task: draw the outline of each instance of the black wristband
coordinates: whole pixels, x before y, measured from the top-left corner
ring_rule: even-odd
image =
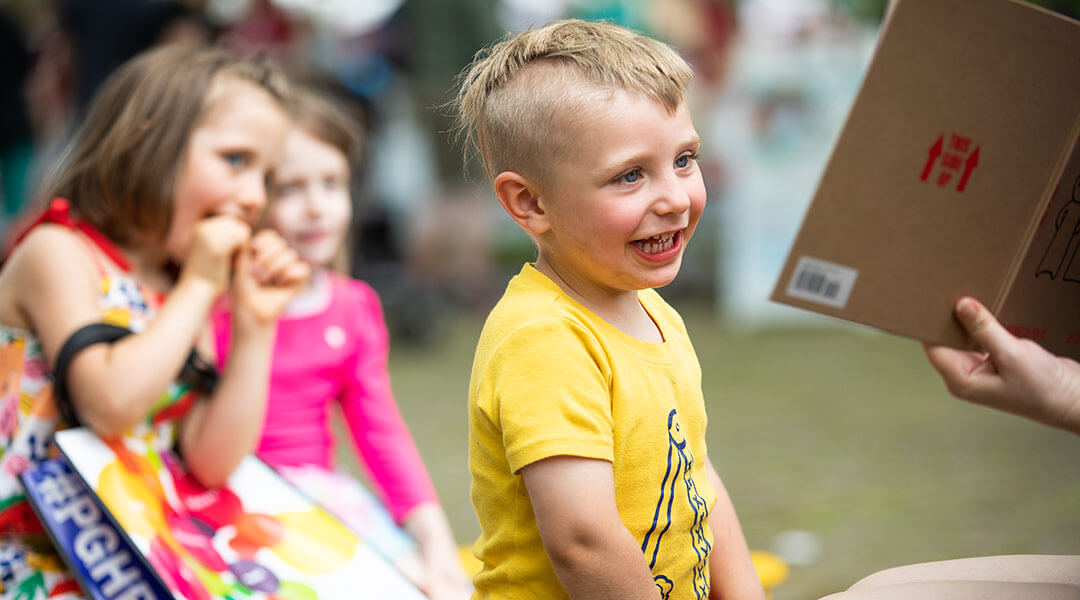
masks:
[[[77,353],[89,346],[100,343],[113,343],[133,333],[129,328],[102,323],[92,323],[79,328],[65,341],[58,355],[53,375],[54,385],[54,396],[61,415],[66,423],[77,427],[80,423],[69,396],[66,380],[71,361]],[[184,383],[204,394],[212,393],[218,381],[218,372],[213,366],[200,356],[196,350],[192,349],[178,377],[179,383]]]
[[[178,382],[186,384],[206,395],[210,395],[214,390],[218,382],[219,374],[215,367],[205,359],[193,347],[177,379]]]
[[[65,422],[74,426],[80,424],[71,402],[67,387],[66,376],[69,369],[71,360],[82,350],[89,346],[100,343],[112,343],[133,333],[129,328],[103,323],[92,323],[75,330],[63,344],[58,354],[53,372],[54,388],[54,395],[59,411]]]

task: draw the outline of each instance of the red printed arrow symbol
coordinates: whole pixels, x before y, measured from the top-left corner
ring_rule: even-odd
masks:
[[[928,155],[928,159],[920,178],[923,181],[927,181],[936,162],[937,158],[941,155],[943,147],[943,133],[932,146],[929,151]]]
[[[980,147],[978,145],[965,162],[965,169],[957,187],[957,191],[963,192],[967,184],[971,174],[975,167],[978,166]]]

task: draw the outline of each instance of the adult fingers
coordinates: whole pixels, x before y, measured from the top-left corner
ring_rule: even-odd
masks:
[[[964,352],[950,347],[923,342],[922,347],[932,367],[937,371],[944,376],[960,371],[961,363],[964,357]]]
[[[980,385],[984,385],[979,372],[980,368],[985,362],[985,357],[981,353],[962,350],[940,345],[923,343],[923,349],[932,367],[940,374],[946,387],[951,394],[960,397],[966,397],[972,394]]]
[[[1016,342],[1016,338],[1003,327],[984,305],[973,298],[963,297],[957,303],[955,310],[956,317],[981,348],[993,356],[997,356],[1009,351]]]

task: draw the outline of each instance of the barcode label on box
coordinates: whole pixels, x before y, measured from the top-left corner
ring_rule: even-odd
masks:
[[[858,274],[856,269],[801,255],[793,272],[786,292],[788,296],[819,303],[842,309],[846,304]]]

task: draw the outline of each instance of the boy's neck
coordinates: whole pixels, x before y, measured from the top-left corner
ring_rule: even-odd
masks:
[[[614,290],[610,293],[601,293],[597,291],[590,293],[584,291],[585,287],[576,285],[572,277],[561,273],[559,269],[541,257],[534,264],[535,268],[554,282],[563,292],[610,324],[624,333],[647,342],[660,343],[664,341],[661,331],[640,302],[637,290]]]

